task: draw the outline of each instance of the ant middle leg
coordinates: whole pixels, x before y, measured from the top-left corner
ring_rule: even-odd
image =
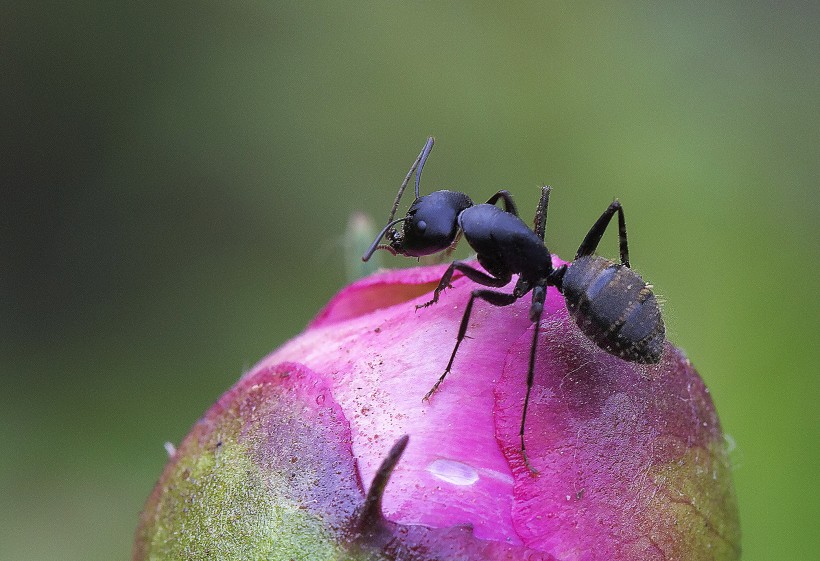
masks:
[[[434,292],[433,298],[429,301],[423,304],[416,306],[416,309],[425,308],[437,302],[442,291],[451,286],[450,283],[455,270],[462,272],[466,277],[475,282],[484,286],[495,287],[501,287],[506,285],[510,282],[511,278],[510,274],[495,277],[478,270],[474,268],[465,262],[457,260],[452,262],[442,277]]]
[[[472,291],[470,298],[464,312],[457,336],[457,340],[446,368],[444,372],[435,383],[423,398],[425,401],[429,399],[450,372],[456,355],[461,343],[465,337],[469,322],[470,317],[475,299],[479,298],[495,306],[507,306],[512,304],[519,298],[513,294],[509,294],[485,289],[477,289]]]
[[[546,283],[536,285],[533,289],[532,303],[530,310],[530,318],[534,324],[533,338],[531,343],[526,384],[526,391],[519,433],[521,451],[525,465],[532,474],[536,474],[539,472],[530,463],[526,450],[524,434],[525,434],[525,425],[532,386],[533,386],[536,354],[540,326],[540,322],[546,297]]]
[[[550,193],[552,188],[546,185],[541,187],[541,194],[534,219],[534,224],[533,231],[539,236],[542,241],[545,239],[545,234],[547,214]]]
[[[593,225],[582,242],[574,259],[592,254],[596,250],[599,243],[614,214],[618,212],[619,240],[619,246],[621,263],[627,267],[630,267],[629,259],[626,229],[623,210],[619,201],[615,199]]]
[[[518,216],[518,211],[516,206],[513,200],[510,192],[506,190],[499,190],[489,199],[486,204],[494,205],[499,199],[503,200],[504,204],[504,210],[509,213]]]

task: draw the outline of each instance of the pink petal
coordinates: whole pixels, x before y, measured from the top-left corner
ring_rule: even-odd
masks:
[[[312,483],[271,491],[301,505],[322,524],[330,543],[348,540],[364,493],[395,441],[407,433],[411,439],[383,495],[385,544],[409,559],[496,559],[571,560],[735,559],[739,558],[737,514],[730,473],[718,420],[706,388],[687,359],[669,344],[659,365],[636,365],[611,356],[590,342],[568,317],[562,296],[550,288],[540,329],[534,384],[526,427],[526,440],[531,462],[541,473],[534,475],[523,464],[519,434],[533,326],[528,317],[529,297],[501,309],[478,300],[451,373],[428,403],[421,400],[448,363],[466,302],[476,285],[457,274],[437,304],[417,311],[414,306],[430,299],[445,266],[392,271],[371,276],[342,290],[317,316],[304,333],[264,359],[208,413],[182,445],[145,509],[142,539],[157,539],[147,529],[163,513],[166,528],[186,519],[177,509],[175,518],[156,505],[177,503],[181,462],[211,454],[215,433],[227,426],[244,428],[235,440],[246,447],[253,464],[275,479],[294,462],[296,471],[317,474]],[[255,391],[264,397],[247,402]]]
[[[706,388],[686,358],[668,344],[661,364],[649,366],[625,362],[606,353],[580,335],[565,310],[557,309],[544,324],[533,397],[528,412],[526,435],[530,461],[540,473],[534,478],[522,462],[518,435],[523,394],[520,381],[532,337],[525,335],[512,347],[501,382],[497,386],[496,420],[500,440],[515,474],[513,523],[526,546],[554,554],[557,558],[593,560],[630,559],[652,560],[698,558],[731,559],[737,557],[739,540],[734,499],[720,426]]]
[[[362,479],[369,482],[392,443],[404,434],[411,434],[410,444],[394,474],[384,502],[385,513],[395,522],[440,527],[471,524],[477,537],[514,544],[522,542],[512,528],[512,474],[496,440],[493,417],[494,402],[493,387],[501,375],[508,348],[530,324],[525,307],[500,308],[477,306],[469,335],[452,374],[428,403],[421,399],[441,373],[450,356],[463,309],[464,299],[474,285],[467,278],[458,278],[435,306],[415,312],[414,306],[429,299],[431,292],[421,292],[421,296],[381,308],[376,297],[383,294],[382,279],[378,274],[346,289],[325,308],[338,309],[338,300],[353,298],[368,303],[373,312],[336,322],[327,320],[335,314],[323,311],[311,329],[265,359],[258,367],[296,359],[333,378],[333,393],[350,420],[354,455],[358,458]],[[409,284],[428,288],[436,285],[444,268],[414,269]],[[405,279],[398,270],[387,275]],[[416,290],[407,290],[411,298],[420,292]],[[490,339],[494,344],[480,344]]]

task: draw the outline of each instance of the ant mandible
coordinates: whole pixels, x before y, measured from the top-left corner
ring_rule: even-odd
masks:
[[[518,278],[511,294],[489,289],[473,289],[462,317],[455,346],[445,370],[423,399],[428,400],[450,372],[459,347],[465,336],[474,302],[478,298],[496,306],[509,306],[532,290],[529,318],[534,324],[528,367],[526,392],[519,434],[522,456],[529,471],[536,473],[527,456],[524,435],[525,422],[534,375],[534,368],[540,321],[548,287],[553,286],[563,295],[568,310],[582,332],[602,349],[627,361],[639,363],[658,363],[663,350],[665,331],[658,304],[649,284],[630,268],[624,213],[620,203],[615,199],[593,225],[582,242],[572,263],[553,268],[551,255],[544,242],[550,186],[543,186],[532,230],[520,219],[509,191],[499,190],[484,204],[476,204],[464,193],[442,190],[419,196],[419,183],[423,167],[435,141],[430,137],[400,186],[388,222],[362,258],[366,262],[378,248],[395,254],[418,257],[443,251],[453,246],[462,233],[467,242],[476,251],[476,259],[486,272],[482,272],[464,261],[454,260],[443,275],[430,300],[416,308],[424,308],[437,302],[456,270],[481,286],[497,288],[508,285],[516,273]],[[618,213],[620,263],[593,254],[612,218]],[[415,172],[415,199],[404,218],[394,219],[402,194]],[[494,205],[500,200],[504,202],[504,210]],[[379,245],[385,235],[389,244]],[[394,227],[403,222],[402,231]]]

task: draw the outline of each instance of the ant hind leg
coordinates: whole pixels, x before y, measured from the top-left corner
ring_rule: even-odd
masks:
[[[582,242],[574,259],[581,257],[590,255],[596,250],[611,219],[616,212],[618,213],[619,239],[619,246],[621,263],[627,267],[630,267],[626,229],[623,209],[619,201],[615,199],[593,225]]]

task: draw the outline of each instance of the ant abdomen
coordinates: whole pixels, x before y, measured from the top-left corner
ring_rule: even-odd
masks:
[[[579,257],[567,269],[563,277],[562,288],[569,312],[583,333],[604,350],[629,361],[643,363],[656,363],[660,361],[665,339],[665,329],[657,301],[650,287],[638,274],[628,267],[596,255]]]

